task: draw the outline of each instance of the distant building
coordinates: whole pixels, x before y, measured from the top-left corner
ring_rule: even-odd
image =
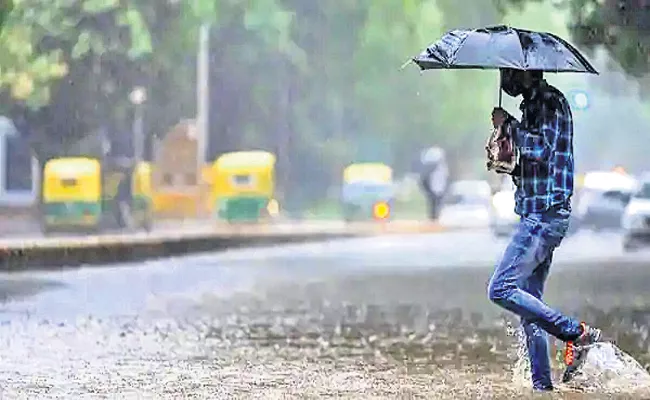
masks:
[[[40,179],[40,170],[38,161],[34,155],[28,141],[17,130],[12,121],[4,116],[0,116],[0,207],[16,207],[20,208],[33,206],[37,202],[38,198]]]

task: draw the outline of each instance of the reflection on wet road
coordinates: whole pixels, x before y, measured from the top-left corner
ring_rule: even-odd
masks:
[[[493,264],[507,243],[484,232],[413,236],[389,236],[191,256],[133,265],[9,276],[0,285],[0,292],[6,300],[0,311],[0,359],[0,379],[9,383],[2,394],[32,397],[96,395],[147,396],[231,398],[236,395],[269,398],[285,395],[313,398],[326,395],[344,398],[398,398],[418,395],[455,398],[497,395],[520,399],[527,389],[511,384],[515,340],[507,334],[506,325],[512,320],[485,299],[485,284]],[[650,279],[650,253],[623,254],[617,235],[581,235],[568,239],[558,251],[548,290],[548,301],[598,324],[617,336],[622,347],[643,362],[650,363],[648,329],[650,325],[650,298],[646,294]]]

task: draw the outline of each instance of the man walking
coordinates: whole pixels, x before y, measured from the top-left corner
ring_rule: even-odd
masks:
[[[432,147],[423,152],[421,156],[422,171],[420,179],[422,188],[427,199],[430,220],[434,221],[438,219],[442,205],[442,201],[448,185],[449,172],[444,151],[440,148],[436,147]]]
[[[505,69],[501,71],[501,89],[512,97],[523,96],[521,106],[522,116],[521,123],[501,108],[494,108],[492,115],[494,127],[511,127],[514,144],[519,151],[519,160],[511,175],[516,186],[515,201],[515,211],[521,218],[514,235],[501,260],[496,267],[488,285],[488,295],[491,301],[520,316],[527,339],[527,344],[534,388],[541,391],[553,391],[547,338],[546,332],[566,342],[565,355],[566,368],[563,379],[566,383],[573,377],[583,362],[590,345],[601,340],[601,331],[562,314],[544,303],[542,297],[545,282],[548,275],[554,251],[560,244],[568,230],[574,171],[572,114],[567,100],[559,90],[545,82],[540,71],[525,71]]]

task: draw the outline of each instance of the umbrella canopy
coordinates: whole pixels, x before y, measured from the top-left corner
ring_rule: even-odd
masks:
[[[484,28],[465,30],[453,30],[447,33],[438,41],[433,44],[412,60],[423,70],[434,69],[492,69],[509,68],[523,70],[537,70],[551,72],[574,72],[599,74],[596,70],[578,50],[560,37],[550,33],[536,32],[504,26],[493,26]]]

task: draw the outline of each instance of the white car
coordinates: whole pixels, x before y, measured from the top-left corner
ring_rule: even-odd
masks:
[[[650,244],[650,179],[645,179],[641,184],[639,190],[635,192],[630,201],[626,207],[621,219],[621,223],[623,230],[623,246],[626,251],[634,250],[644,245]]]
[[[582,189],[577,192],[574,215],[581,228],[592,228],[596,230],[611,229],[620,229],[623,215],[631,197],[638,189],[638,181],[634,177],[616,172],[606,171],[595,171],[586,173]]]
[[[509,179],[503,186],[500,191],[496,192],[492,197],[490,211],[490,227],[493,233],[497,236],[507,236],[512,234],[520,218],[515,212],[515,201],[514,197],[515,191],[515,186]]]
[[[449,226],[480,227],[487,227],[489,224],[489,211],[491,195],[491,189],[489,183],[483,180],[460,180],[452,183],[449,187],[440,215],[439,220],[442,225]]]

